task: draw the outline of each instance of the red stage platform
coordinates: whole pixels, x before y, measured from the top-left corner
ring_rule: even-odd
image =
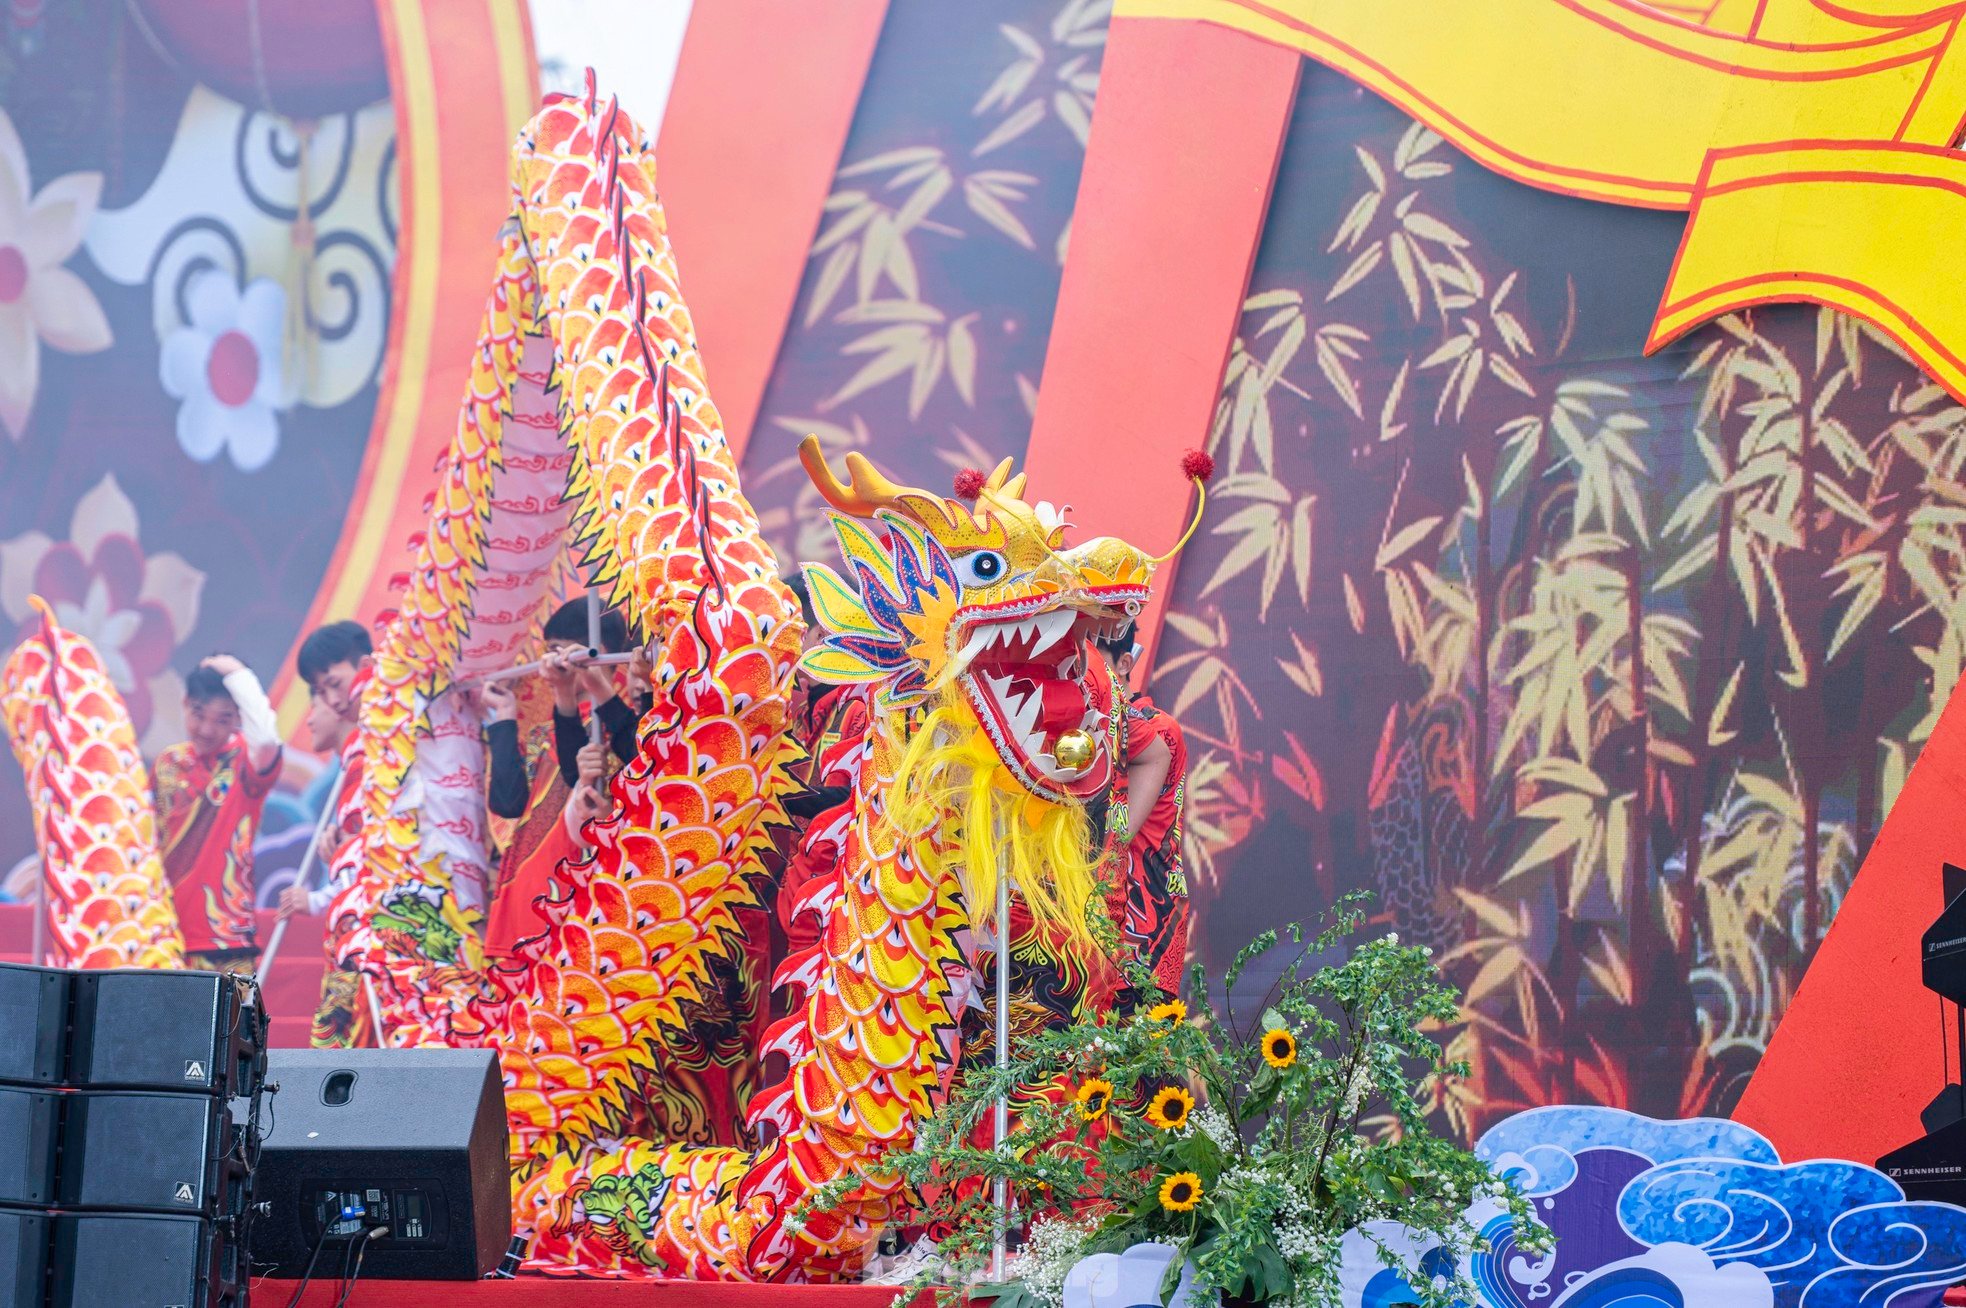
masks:
[[[530,1276],[515,1280],[463,1283],[425,1281],[359,1282],[349,1299],[348,1308],[503,1308],[763,1308],[900,1308],[900,1292],[890,1287],[834,1286],[782,1286],[679,1281],[636,1282],[562,1280]],[[253,1302],[275,1308],[285,1308],[295,1282],[264,1280],[253,1284]],[[340,1289],[333,1283],[309,1285],[299,1308],[333,1308]],[[934,1295],[925,1291],[907,1308],[933,1308]]]

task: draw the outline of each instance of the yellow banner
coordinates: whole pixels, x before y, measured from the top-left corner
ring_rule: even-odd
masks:
[[[1198,20],[1228,26],[1301,51],[1383,95],[1491,169],[1542,188],[1626,205],[1687,208],[1709,151],[1788,141],[1889,141],[1951,145],[1966,114],[1966,71],[1951,40],[1959,14],[1955,7],[1924,14],[1901,0],[1855,0],[1845,16],[1805,0],[1771,0],[1757,12],[1721,2],[1706,9],[1716,22],[1753,21],[1788,32],[1780,41],[1715,29],[1623,0],[1117,0],[1115,17]]]
[[[1759,303],[1802,300],[1821,303],[1868,319],[1894,337],[1950,392],[1966,398],[1966,301],[1943,271],[1950,253],[1966,246],[1966,156],[1936,148],[1886,145],[1779,147],[1717,155],[1701,188],[1646,348],[1649,352],[1713,316]]]
[[[1966,12],[1955,0],[1659,0],[1657,7],[1632,0],[1116,0],[1116,18],[1198,20],[1241,30],[1326,63],[1401,107],[1493,170],[1537,187],[1619,204],[1693,210],[1647,346],[1649,352],[1718,313],[1771,301],[1812,300],[1864,317],[1895,337],[1953,395],[1966,399],[1966,305],[1940,272],[1966,240],[1966,157],[1950,149],[1966,129],[1966,58],[1956,37]]]

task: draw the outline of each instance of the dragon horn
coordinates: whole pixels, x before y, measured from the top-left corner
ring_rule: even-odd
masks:
[[[1027,479],[1025,474],[1011,475],[1012,459],[1006,457],[995,468],[984,483],[984,489],[1004,499],[1022,499]]]
[[[923,492],[896,485],[879,472],[870,461],[854,450],[844,455],[850,481],[843,486],[828,465],[817,435],[808,435],[799,445],[800,460],[813,483],[827,502],[840,511],[856,517],[871,517],[878,509],[896,507],[905,495],[925,496]]]

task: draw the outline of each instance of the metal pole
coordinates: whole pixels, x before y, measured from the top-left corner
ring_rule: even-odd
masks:
[[[996,1060],[1000,1073],[1008,1067],[1010,1060],[1009,1013],[1011,957],[1008,938],[1010,907],[1009,877],[1006,869],[1000,866],[996,910],[996,987],[995,1020]],[[992,1277],[1000,1283],[1004,1276],[1010,1213],[1007,1181],[1001,1177],[996,1180],[994,1198],[998,1211],[996,1234],[992,1257]],[[997,1098],[994,1110],[994,1146],[1002,1153],[1008,1130],[1008,1086]]]
[[[438,694],[469,686],[477,686],[522,677],[542,669],[548,660],[540,659],[498,670],[458,679]],[[585,653],[576,653],[568,660],[574,667],[614,666],[626,664],[635,657],[634,653],[600,654],[591,650]]]
[[[43,861],[38,868],[34,885],[32,933],[32,963],[37,966],[45,966],[47,962],[47,887],[48,869]]]
[[[338,774],[322,809],[296,875],[295,884],[304,889],[310,889],[311,864],[318,860],[318,849],[323,835],[335,818],[347,774],[345,770]],[[283,941],[290,914],[278,920],[256,967],[256,975],[268,976]]]
[[[602,612],[598,590],[590,589],[586,593],[587,607],[587,625],[590,649],[598,651],[601,643],[601,626]],[[590,745],[600,743],[602,736],[602,728],[598,713],[600,704],[597,700],[590,707],[588,731]]]
[[[387,1048],[382,1011],[376,991],[370,978],[363,973],[362,986],[370,1012],[375,1041],[377,1048]]]

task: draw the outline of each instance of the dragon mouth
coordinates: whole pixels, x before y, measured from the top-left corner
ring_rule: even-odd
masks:
[[[978,607],[956,617],[956,659],[959,683],[1004,762],[1027,788],[1049,800],[1082,799],[1098,794],[1111,784],[1113,767],[1102,726],[1106,705],[1091,678],[1088,639],[1126,619],[1118,610],[1086,612],[1062,606],[1054,595]],[[1084,761],[1076,767],[1060,760],[1060,740],[1079,732],[1063,752],[1069,756],[1076,744]]]

